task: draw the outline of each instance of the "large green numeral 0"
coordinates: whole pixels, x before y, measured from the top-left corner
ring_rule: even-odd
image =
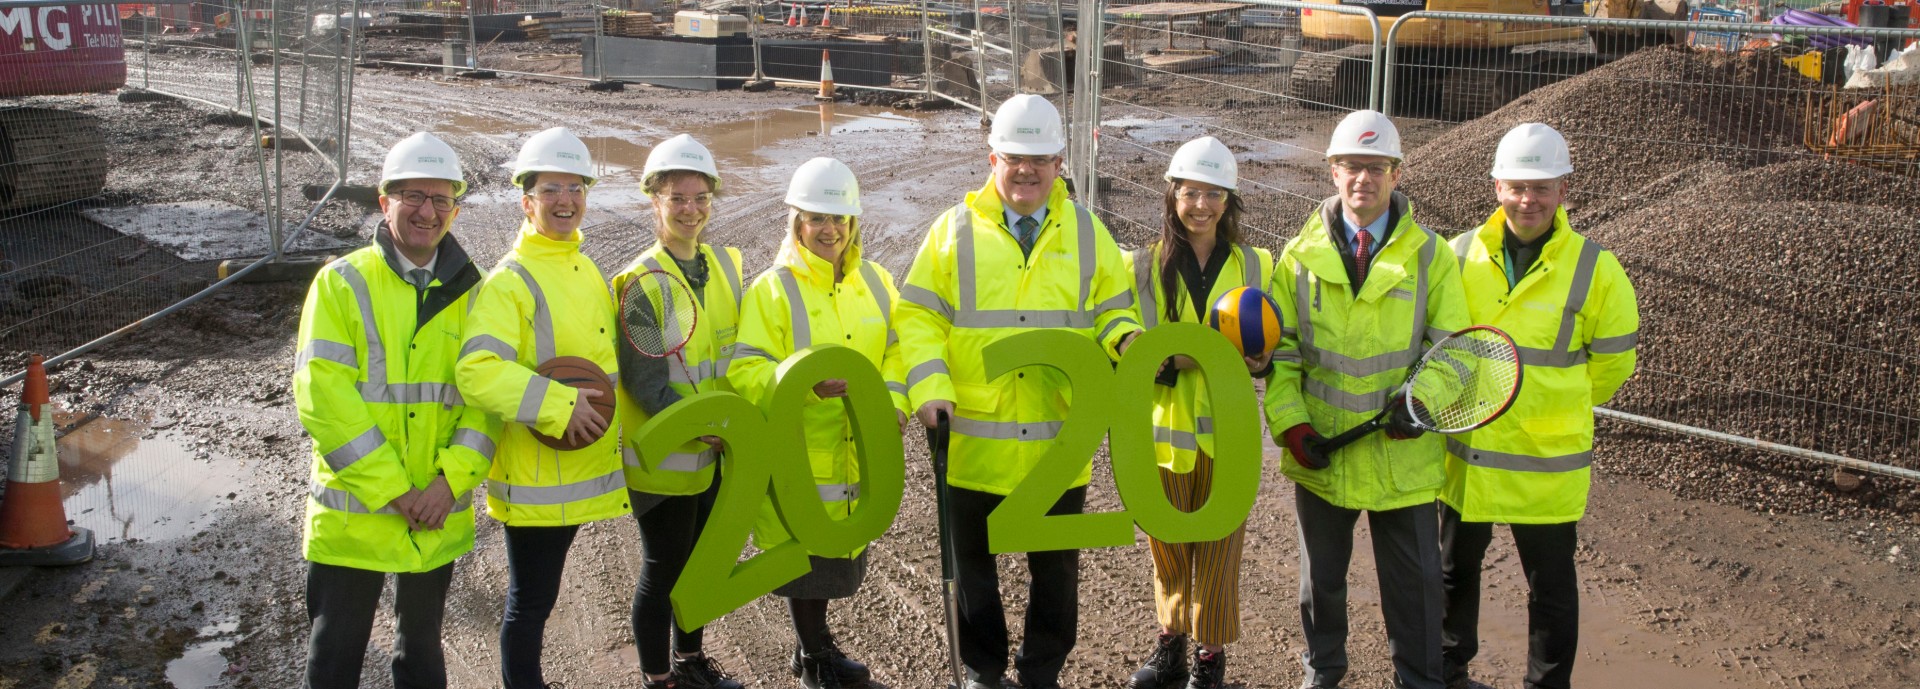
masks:
[[[904,451],[883,379],[872,363],[851,348],[824,345],[794,354],[777,369],[775,390],[767,414],[737,394],[717,392],[702,393],[679,401],[636,431],[638,451],[643,458],[664,457],[683,443],[708,434],[722,438],[727,448],[722,461],[723,483],[711,516],[671,594],[677,622],[686,630],[700,627],[809,572],[808,553],[844,557],[882,535],[896,517],[904,489]],[[813,481],[802,425],[806,394],[816,382],[833,377],[848,380],[847,406],[859,444],[861,493],[858,506],[846,520],[830,519]],[[762,502],[771,492],[777,512],[794,538],[736,565]]]
[[[1072,390],[1072,402],[1062,428],[1037,464],[988,518],[990,551],[997,553],[1038,551],[1130,545],[1134,541],[1131,518],[1124,512],[1049,516],[1045,514],[1091,461],[1109,422],[1120,406],[1113,387],[1114,380],[1108,357],[1098,344],[1083,335],[1057,330],[1040,330],[1009,336],[985,348],[986,375],[990,381],[1026,365],[1047,365],[1063,372]]]
[[[1128,511],[1144,532],[1165,543],[1212,542],[1228,536],[1246,520],[1257,496],[1261,474],[1261,427],[1252,382],[1239,353],[1221,336],[1198,323],[1167,323],[1146,331],[1132,342],[1114,374],[1117,380],[1114,398],[1118,407],[1109,441],[1116,486]],[[1167,498],[1161,483],[1153,446],[1151,408],[1155,392],[1153,379],[1161,361],[1180,353],[1194,359],[1207,379],[1214,433],[1214,473],[1207,502],[1191,514],[1176,509]]]
[[[770,415],[771,430],[779,444],[789,448],[805,448],[803,409],[811,386],[826,379],[845,379],[848,393],[842,398],[852,423],[860,462],[858,505],[846,520],[834,521],[828,515],[816,489],[804,449],[783,455],[774,473],[775,506],[788,531],[814,555],[845,558],[885,533],[898,513],[904,490],[904,446],[884,378],[862,354],[843,346],[827,345],[806,349],[790,357],[778,368]]]

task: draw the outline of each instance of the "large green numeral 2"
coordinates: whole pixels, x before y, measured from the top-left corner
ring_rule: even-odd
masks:
[[[636,447],[644,461],[657,462],[683,443],[708,434],[723,439],[722,486],[711,515],[671,596],[677,621],[684,629],[696,629],[809,572],[808,553],[842,557],[882,535],[898,513],[904,487],[904,451],[884,382],[876,368],[855,350],[827,344],[794,354],[777,369],[775,391],[767,413],[732,392],[706,392],[684,399],[656,416],[636,432]],[[859,446],[861,497],[850,517],[837,522],[829,517],[815,487],[805,449],[802,407],[813,384],[833,377],[848,381],[847,404]],[[761,504],[770,495],[792,539],[736,565]]]
[[[1108,367],[1101,347],[1084,336],[1058,331],[1037,331],[1016,335],[989,345],[984,353],[990,380],[1022,366],[1045,365],[1061,370],[1072,388],[1072,404],[1059,434],[1036,466],[988,518],[990,550],[997,553],[1123,546],[1134,543],[1132,524],[1162,542],[1204,542],[1224,538],[1245,522],[1257,495],[1261,468],[1259,411],[1245,366],[1229,342],[1206,327],[1190,323],[1169,323],[1144,332],[1132,343],[1116,370]],[[1193,358],[1207,379],[1214,424],[1215,474],[1207,502],[1193,513],[1173,507],[1160,482],[1153,444],[1152,412],[1155,374],[1163,361],[1177,353]],[[1103,434],[1111,430],[1109,445],[1116,486],[1125,507],[1122,512],[1048,516],[1046,512],[1091,461]]]

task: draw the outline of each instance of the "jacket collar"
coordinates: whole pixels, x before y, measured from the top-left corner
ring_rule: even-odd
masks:
[[[1297,239],[1299,245],[1298,260],[1322,280],[1342,284],[1349,284],[1345,266],[1330,234],[1342,221],[1340,199],[1337,194],[1324,200],[1317,212],[1313,214]],[[1415,252],[1426,239],[1425,234],[1412,219],[1411,202],[1400,192],[1394,191],[1390,199],[1389,215],[1398,219],[1375,263],[1376,269],[1385,264],[1407,262],[1403,256]]]
[[[523,220],[514,248],[515,253],[530,258],[547,258],[552,259],[563,258],[578,253],[582,240],[582,233],[576,229],[567,239],[559,240],[552,239],[540,233],[530,220]]]
[[[453,284],[456,278],[471,262],[470,258],[450,231],[443,235],[437,246],[437,261],[433,273],[435,283],[446,284]],[[380,250],[384,261],[391,271],[404,281],[406,277],[402,271],[399,253],[392,240],[390,227],[388,221],[382,220],[375,231],[374,241]]]
[[[967,194],[966,203],[978,215],[989,219],[995,227],[1005,228],[1005,204],[999,197],[991,175],[980,190]],[[1047,216],[1051,224],[1062,222],[1061,215],[1069,202],[1065,179],[1055,178],[1046,204]]]

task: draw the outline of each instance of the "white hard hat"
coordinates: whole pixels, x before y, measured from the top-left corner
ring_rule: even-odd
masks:
[[[452,148],[442,140],[430,133],[421,132],[405,138],[393,146],[386,156],[379,188],[383,194],[392,182],[409,179],[442,179],[452,183],[455,196],[463,195],[467,188],[458,156]]]
[[[1333,131],[1326,154],[1329,158],[1342,155],[1372,155],[1388,157],[1397,160],[1403,159],[1399,132],[1391,120],[1380,112],[1369,110],[1359,110],[1351,113],[1342,120]]]
[[[1538,123],[1523,123],[1510,130],[1497,145],[1491,176],[1498,180],[1541,180],[1558,178],[1572,173],[1569,148],[1563,136],[1550,126]]]
[[[658,174],[676,170],[687,170],[701,173],[709,179],[713,192],[718,192],[721,184],[714,158],[708,149],[688,134],[680,134],[663,141],[650,151],[644,164],[642,174],[642,188],[650,188]]]
[[[1237,188],[1237,164],[1230,150],[1222,143],[1213,137],[1207,136],[1187,142],[1178,149],[1172,158],[1165,176],[1165,181],[1174,182],[1177,178],[1206,183],[1232,190]]]
[[[1055,155],[1066,147],[1061,117],[1055,106],[1044,98],[1034,94],[1019,94],[1007,99],[996,111],[988,138],[989,146],[993,152],[1010,155]]]
[[[523,145],[515,162],[512,181],[515,186],[524,186],[526,179],[539,172],[551,172],[575,174],[582,177],[586,186],[591,187],[596,181],[593,171],[591,156],[586,144],[565,127],[554,127],[535,134]]]
[[[858,183],[852,170],[842,162],[832,158],[816,157],[801,165],[793,174],[785,200],[788,205],[804,211],[834,215],[857,216],[861,214]]]

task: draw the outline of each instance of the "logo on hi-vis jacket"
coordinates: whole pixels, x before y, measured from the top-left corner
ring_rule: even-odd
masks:
[[[1358,139],[1358,144],[1365,146],[1370,146],[1378,141],[1379,135],[1377,131],[1365,131]]]

